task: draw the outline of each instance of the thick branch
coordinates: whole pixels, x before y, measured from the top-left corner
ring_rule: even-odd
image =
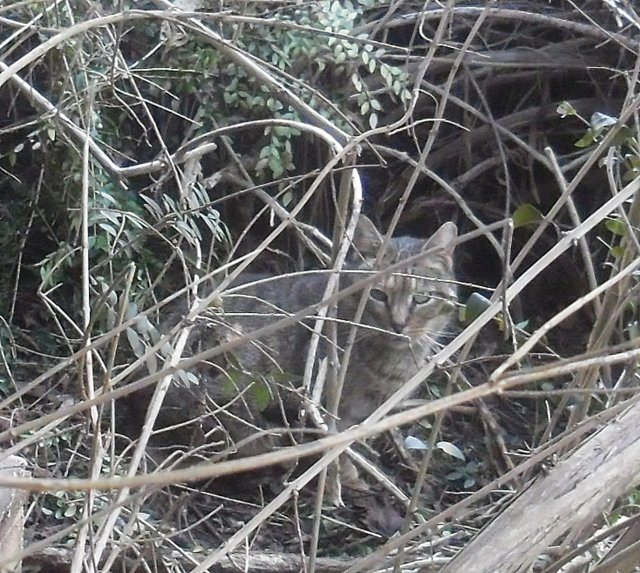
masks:
[[[475,573],[508,573],[524,570],[555,540],[573,530],[591,522],[615,500],[640,482],[640,402],[636,401],[627,411],[588,440],[572,454],[556,466],[550,474],[540,479],[525,492],[450,563],[440,573],[471,571]]]

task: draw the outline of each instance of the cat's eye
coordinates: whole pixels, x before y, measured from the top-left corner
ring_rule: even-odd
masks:
[[[387,301],[387,295],[383,290],[375,288],[372,288],[370,292],[370,297],[374,300],[379,302],[386,303]]]
[[[432,300],[432,296],[428,294],[418,293],[414,293],[413,296],[413,300],[415,304],[419,305],[423,305],[428,303]]]

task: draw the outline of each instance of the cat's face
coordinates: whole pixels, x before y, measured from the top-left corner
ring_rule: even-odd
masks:
[[[446,223],[427,240],[405,237],[399,237],[392,239],[380,264],[374,263],[383,238],[368,219],[361,218],[354,240],[354,248],[360,254],[358,269],[376,271],[419,254],[424,254],[414,262],[395,273],[382,275],[372,286],[362,322],[395,335],[398,342],[424,340],[432,343],[446,327],[452,316],[456,299],[453,266],[453,243],[457,235],[457,229],[453,223]]]

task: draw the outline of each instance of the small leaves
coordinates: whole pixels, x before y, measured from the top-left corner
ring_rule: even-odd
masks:
[[[623,237],[627,235],[627,227],[624,222],[618,219],[609,219],[605,221],[605,226],[612,234]]]
[[[428,449],[428,445],[422,440],[416,437],[412,436],[406,436],[404,443],[405,448],[412,450],[418,450],[423,451]]]
[[[601,133],[604,128],[613,126],[618,122],[617,118],[603,114],[599,112],[595,112],[592,116],[590,121],[593,131],[597,134]]]
[[[608,231],[612,233],[613,235],[622,239],[628,235],[628,228],[624,221],[617,219],[607,219],[604,224]],[[617,259],[622,258],[626,250],[624,241],[619,241],[621,243],[610,247],[609,250],[612,256]]]
[[[618,124],[618,118],[604,114],[600,112],[595,112],[591,117],[588,123],[589,126],[585,133],[574,145],[579,148],[585,148],[595,143],[612,127]],[[624,126],[619,130],[623,132],[616,137],[617,143],[612,144],[619,145],[626,141],[626,135],[630,132]],[[580,118],[586,123],[585,119]]]
[[[268,160],[268,165],[274,177],[277,178],[281,177],[283,175],[284,171],[283,165],[278,154],[274,153]]]
[[[353,73],[351,77],[352,82],[357,92],[361,92],[363,88],[363,86],[362,81],[360,77],[357,73]]]
[[[294,195],[292,191],[288,191],[282,195],[282,197],[281,201],[283,206],[287,207],[292,203],[294,199]]]
[[[145,346],[138,333],[132,328],[127,328],[126,333],[127,339],[132,350],[135,356],[139,358],[144,355],[145,351]]]
[[[515,229],[540,222],[543,218],[543,217],[539,210],[531,204],[527,203],[519,206],[512,215],[513,224]]]
[[[385,64],[382,64],[380,69],[380,73],[383,79],[384,79],[387,86],[391,86],[393,80],[392,77],[389,66]]]
[[[613,146],[618,146],[629,143],[634,146],[635,140],[635,135],[634,131],[629,126],[623,125],[618,128],[611,142]]]
[[[583,136],[573,144],[579,148],[586,148],[597,142],[603,134],[618,123],[618,118],[598,112],[593,113],[589,121],[579,115],[576,110],[569,102],[565,101],[558,106],[557,111],[563,118],[569,116],[576,117],[588,127]],[[624,131],[625,135],[621,137],[626,142],[626,130],[623,125],[620,131]],[[621,143],[614,143],[615,146]],[[618,136],[616,139],[621,140]]]
[[[378,124],[378,117],[376,113],[372,113],[369,117],[369,124],[371,128],[372,129],[376,129],[376,128]]]
[[[479,293],[475,292],[470,295],[464,308],[462,320],[465,322],[470,322],[474,320],[484,312],[488,308],[491,306],[491,301]]]
[[[256,406],[260,412],[265,410],[269,405],[271,403],[272,397],[270,389],[267,383],[263,381],[257,382],[251,387],[250,391],[252,394],[255,401]]]
[[[625,247],[624,247],[620,245],[610,248],[611,255],[616,258],[618,259],[622,257],[624,255],[625,251]]]
[[[568,101],[564,101],[557,107],[557,113],[563,118],[570,116],[576,116],[577,113],[574,107]]]
[[[461,461],[465,461],[465,457],[463,452],[458,447],[452,443],[447,441],[441,441],[436,444],[436,448],[440,450],[444,453]],[[428,444],[419,438],[412,436],[407,436],[404,441],[404,445],[408,450],[425,451],[429,449]]]
[[[575,146],[579,148],[584,148],[589,146],[593,144],[595,140],[593,133],[589,128],[584,136],[574,143]]]
[[[465,457],[463,452],[456,446],[452,442],[441,441],[436,444],[436,447],[448,455],[465,462]]]
[[[476,462],[470,461],[462,467],[451,472],[446,477],[448,481],[462,481],[464,489],[468,489],[472,487],[476,484],[476,477],[481,466]]]

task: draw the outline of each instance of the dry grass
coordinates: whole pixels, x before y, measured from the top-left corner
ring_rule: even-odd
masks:
[[[572,559],[598,562],[615,539],[614,554],[591,571],[633,571],[636,564],[623,556],[638,544],[635,485],[639,474],[633,440],[597,443],[623,456],[615,473],[608,458],[582,458],[598,431],[626,428],[638,384],[638,186],[638,17],[629,1],[441,3],[381,3],[363,12],[350,34],[383,50],[374,73],[362,73],[360,90],[350,75],[365,64],[331,62],[310,77],[305,53],[283,70],[242,48],[253,29],[319,35],[304,22],[276,20],[287,4],[231,3],[223,13],[155,0],[153,9],[121,10],[108,3],[69,2],[0,5],[0,100],[7,112],[0,122],[0,166],[3,190],[3,329],[2,457],[17,453],[28,461],[33,477],[1,482],[30,491],[24,561],[50,571],[219,571],[231,569],[286,571],[454,570],[467,558],[481,571],[496,571],[488,557],[501,554],[501,570],[557,571]],[[347,431],[250,457],[226,459],[228,444],[212,440],[158,454],[155,422],[174,386],[245,339],[197,349],[189,333],[202,326],[204,312],[219,305],[231,281],[249,266],[280,272],[342,264],[361,207],[387,230],[426,236],[447,219],[460,228],[457,267],[463,304],[471,293],[481,294],[480,307],[426,366],[364,423]],[[584,498],[549,525],[509,513],[508,505],[548,472]],[[356,443],[351,454],[363,464],[371,495],[344,493],[345,507],[327,507],[324,485],[338,456]],[[272,106],[236,108],[221,101],[229,65]],[[286,172],[259,168],[267,127],[298,130],[278,157],[295,165]],[[394,97],[382,62],[407,81],[410,98]],[[161,328],[177,297],[190,301],[187,319]],[[504,532],[477,548],[477,530],[498,522]],[[425,452],[406,450],[400,435],[417,437],[432,446]],[[122,415],[140,416],[138,435],[122,435]],[[382,102],[374,120],[357,99],[363,93]],[[267,469],[301,461],[285,483]],[[597,493],[584,485],[601,469],[607,480]],[[339,294],[331,283],[320,312],[329,312]],[[464,462],[448,454],[449,443],[465,453]],[[277,114],[276,100],[299,115]],[[326,32],[327,51],[331,42],[347,35]],[[274,331],[304,314],[268,326]],[[594,141],[576,146],[590,129]],[[531,499],[531,508],[554,501]],[[149,401],[134,415],[142,395]]]

